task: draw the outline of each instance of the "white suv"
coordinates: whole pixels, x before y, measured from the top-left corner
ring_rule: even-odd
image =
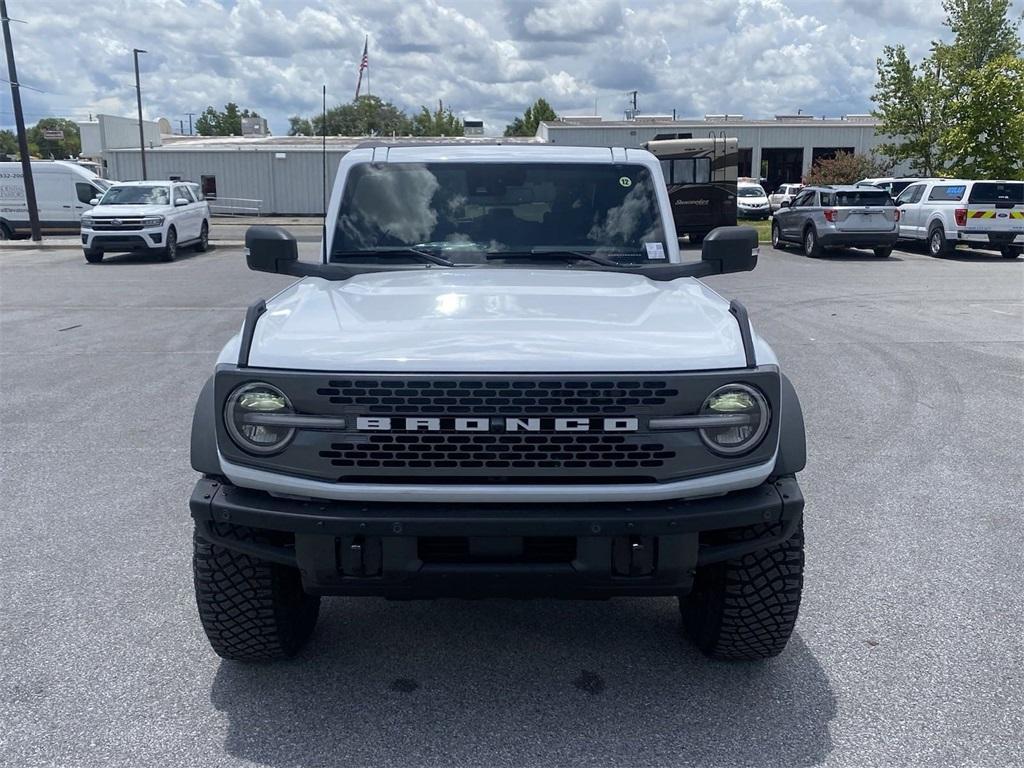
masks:
[[[895,201],[901,212],[899,223],[900,239],[926,241],[931,255],[936,256],[948,254],[959,244],[999,250],[1004,258],[1018,258],[1024,251],[1024,181],[1003,181],[944,179],[925,179],[907,186]]]
[[[99,198],[92,201],[95,207],[81,218],[81,237],[85,258],[90,263],[99,263],[107,252],[142,251],[159,254],[164,261],[174,260],[180,247],[194,245],[200,253],[208,248],[210,211],[197,184],[175,181],[116,182]]]

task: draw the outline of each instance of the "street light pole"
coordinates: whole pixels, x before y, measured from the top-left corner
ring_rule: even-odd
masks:
[[[9,19],[5,0],[0,0],[0,18],[2,24],[16,126],[26,199],[32,240],[38,242],[42,239],[30,157],[22,107],[9,24]]]
[[[138,55],[147,51],[135,48],[133,51],[138,113],[140,150],[141,154],[142,180],[147,180],[144,131],[141,98],[141,93]]]

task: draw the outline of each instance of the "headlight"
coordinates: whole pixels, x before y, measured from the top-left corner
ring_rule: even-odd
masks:
[[[145,227],[161,226],[164,222],[164,216],[151,216],[149,217],[145,217],[141,219],[141,225]]]
[[[82,227],[91,228],[93,224],[93,220],[91,216],[87,215],[82,215],[80,222]]]
[[[766,434],[770,421],[770,413],[767,400],[757,389],[743,384],[729,384],[715,390],[705,401],[701,409],[702,415],[747,417],[743,419],[730,419],[730,425],[720,427],[704,428],[699,431],[702,440],[714,452],[722,455],[733,456],[748,452],[757,446]]]
[[[274,417],[293,413],[291,403],[281,391],[271,385],[260,382],[253,382],[238,387],[229,397],[225,407],[224,420],[229,434],[238,446],[248,452],[263,455],[275,453],[283,449],[295,434],[294,427],[274,425]]]

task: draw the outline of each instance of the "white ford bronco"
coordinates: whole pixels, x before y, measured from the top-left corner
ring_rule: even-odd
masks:
[[[797,619],[803,572],[802,496],[795,477],[805,464],[804,426],[797,396],[768,344],[753,331],[743,305],[723,298],[696,278],[755,268],[758,238],[751,228],[721,227],[705,237],[700,261],[681,259],[659,161],[645,150],[545,146],[364,144],[344,157],[331,197],[320,261],[298,261],[296,239],[278,227],[252,227],[245,236],[249,268],[301,278],[273,298],[250,305],[239,334],[228,342],[199,397],[192,428],[191,466],[202,475],[189,502],[195,524],[194,577],[200,619],[215,652],[228,659],[263,660],[293,655],[313,633],[322,595],[379,596],[398,599],[451,596],[678,597],[684,630],[703,652],[720,659],[763,659],[783,650]]]

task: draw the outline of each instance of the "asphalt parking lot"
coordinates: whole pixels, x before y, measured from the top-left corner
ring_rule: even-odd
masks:
[[[708,766],[1007,766],[1024,764],[1024,458],[1024,263],[981,252],[940,259],[902,250],[886,261],[853,251],[816,260],[764,247],[757,271],[710,280],[722,292],[745,302],[757,329],[773,344],[804,402],[810,462],[800,479],[808,502],[806,591],[797,633],[783,655],[763,665],[708,662],[682,640],[673,599],[622,599],[597,603],[478,601],[408,603],[350,599],[327,600],[310,648],[290,663],[254,667],[218,660],[198,624],[191,584],[188,437],[193,402],[221,346],[240,326],[245,305],[284,286],[288,280],[246,271],[239,249],[220,248],[165,264],[125,255],[87,266],[78,250],[0,252],[0,531],[0,765],[11,766]]]

